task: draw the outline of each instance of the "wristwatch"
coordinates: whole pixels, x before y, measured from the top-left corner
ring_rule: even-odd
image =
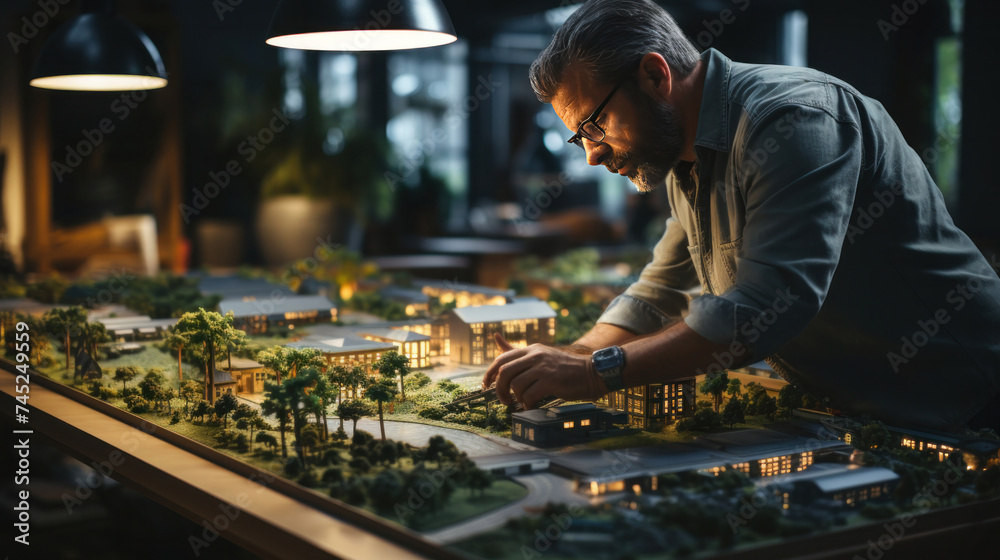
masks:
[[[612,346],[592,352],[592,362],[598,374],[603,380],[608,390],[613,391],[624,389],[623,373],[625,362],[625,357],[624,352],[620,346]]]

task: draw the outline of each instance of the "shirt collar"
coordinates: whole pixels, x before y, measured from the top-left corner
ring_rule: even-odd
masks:
[[[701,58],[706,66],[702,101],[699,114],[695,141],[695,145],[715,150],[728,152],[730,147],[729,122],[729,84],[732,67],[732,61],[715,49],[711,48],[702,53]]]

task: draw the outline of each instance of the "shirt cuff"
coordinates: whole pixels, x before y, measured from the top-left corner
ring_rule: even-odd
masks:
[[[698,334],[717,344],[731,345],[736,343],[745,347],[746,353],[740,353],[755,360],[761,359],[755,356],[754,344],[761,335],[760,329],[751,320],[758,315],[753,308],[732,301],[724,297],[706,294],[694,299],[690,304],[690,312],[684,320],[687,325]]]
[[[655,332],[674,321],[650,303],[630,295],[623,294],[616,297],[608,306],[597,322],[615,325],[636,334],[647,334]]]

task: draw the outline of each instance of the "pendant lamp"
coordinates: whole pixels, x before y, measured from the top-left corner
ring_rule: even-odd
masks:
[[[80,14],[57,29],[44,45],[34,66],[29,84],[35,87],[48,89],[90,91],[121,91],[155,89],[164,87],[167,83],[165,67],[158,51],[147,35],[115,12],[112,0],[81,0]]]
[[[281,0],[273,16],[266,43],[279,47],[308,50],[339,51],[375,51],[411,49],[443,45],[456,41],[456,36],[452,23],[440,0]]]

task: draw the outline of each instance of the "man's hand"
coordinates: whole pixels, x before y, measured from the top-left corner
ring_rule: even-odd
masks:
[[[524,404],[525,408],[529,409],[545,396],[553,396],[569,400],[595,400],[607,393],[603,381],[593,368],[590,355],[574,354],[544,345],[535,344],[525,348],[514,349],[498,332],[494,338],[500,350],[504,352],[494,360],[483,378],[483,387],[487,388],[495,383],[499,400],[506,405],[512,402],[511,391],[514,399]]]

